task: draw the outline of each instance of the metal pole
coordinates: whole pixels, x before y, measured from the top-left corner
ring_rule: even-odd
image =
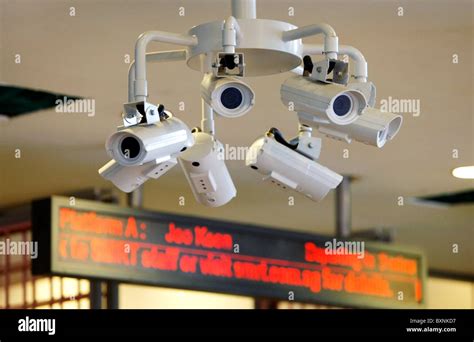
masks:
[[[116,281],[107,281],[107,309],[119,309],[119,286],[118,288],[119,283]]]
[[[143,204],[143,186],[140,186],[135,190],[127,195],[127,206],[134,208],[141,208]]]
[[[91,280],[90,283],[90,291],[89,295],[90,303],[90,308],[93,309],[101,309],[102,307],[102,294],[101,281],[97,280]]]
[[[201,98],[202,106],[202,116],[201,125],[202,131],[208,133],[212,135],[214,135],[214,128],[215,130],[213,115],[213,108],[209,105],[202,99]]]
[[[351,184],[351,180],[350,176],[344,176],[343,180],[336,189],[336,236],[339,238],[348,238],[351,234],[351,190],[350,188]]]
[[[256,19],[256,0],[233,0],[231,1],[232,11],[232,16],[236,18],[237,19]]]

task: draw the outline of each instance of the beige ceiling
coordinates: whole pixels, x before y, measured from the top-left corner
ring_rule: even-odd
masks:
[[[369,63],[369,77],[377,85],[378,100],[388,98],[421,99],[421,116],[404,115],[404,124],[398,136],[381,150],[358,143],[349,144],[323,139],[321,163],[342,174],[353,174],[360,178],[353,186],[353,230],[375,227],[396,227],[398,243],[416,246],[427,252],[430,267],[474,274],[474,218],[472,205],[444,209],[397,204],[397,198],[462,190],[474,187],[472,181],[456,179],[451,176],[451,169],[460,165],[474,164],[473,115],[473,1],[448,0],[402,1],[291,1],[259,0],[258,17],[288,21],[300,26],[320,22],[329,22],[336,30],[342,44],[354,45],[363,51]],[[62,114],[46,111],[20,117],[0,126],[0,207],[25,202],[33,198],[92,186],[111,187],[97,175],[97,169],[108,160],[102,144],[120,122],[121,105],[127,100],[127,65],[124,61],[124,54],[132,54],[135,39],[142,32],[150,29],[183,32],[197,24],[227,17],[230,12],[228,1],[123,1],[0,0],[0,27],[1,33],[0,80],[8,83],[94,98],[96,102],[96,114],[93,118],[82,114]],[[226,206],[216,209],[205,208],[195,203],[181,171],[177,168],[159,180],[147,182],[145,189],[145,206],[151,209],[227,219],[318,233],[334,233],[334,198],[332,193],[323,202],[315,203],[298,196],[294,206],[288,206],[288,194],[261,183],[259,175],[243,166],[243,162],[228,162],[239,196]],[[255,91],[257,104],[252,112],[239,119],[217,119],[217,134],[220,140],[233,146],[248,145],[272,126],[279,127],[288,137],[295,133],[297,119],[284,108],[279,99],[279,86],[288,74],[246,79]],[[163,103],[192,127],[200,121],[199,72],[189,70],[183,62],[150,66],[148,72],[151,101]],[[152,50],[176,48],[166,44],[153,44]],[[186,196],[186,206],[178,206],[178,196]],[[179,101],[185,101],[186,112],[177,111]],[[460,245],[459,254],[451,253],[453,242]],[[76,6],[76,17],[69,17],[69,6]],[[179,6],[185,6],[186,16],[178,16]],[[459,55],[459,65],[451,62],[453,53]],[[288,17],[289,6],[295,7],[295,17]],[[404,6],[404,17],[397,16],[398,6]],[[459,159],[452,159],[452,149],[459,150]],[[21,64],[14,64],[15,54],[21,54]],[[350,149],[350,159],[344,159],[342,151]],[[306,39],[311,43],[321,43],[320,37]],[[21,159],[15,159],[15,149],[21,149]]]

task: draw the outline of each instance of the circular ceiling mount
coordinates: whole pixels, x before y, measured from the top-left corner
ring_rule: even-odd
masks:
[[[282,33],[298,27],[289,23],[279,21],[263,19],[236,19],[243,37],[237,40],[236,52],[245,54],[245,76],[260,76],[276,74],[292,70],[301,64],[302,44],[301,39],[286,42],[282,40]],[[196,36],[198,40],[198,45],[188,47],[188,55],[187,64],[192,69],[203,72],[212,72],[212,63],[216,60],[218,52],[222,52],[223,41],[222,40],[222,29],[225,21],[214,21],[203,24],[194,27],[188,31],[188,35]]]

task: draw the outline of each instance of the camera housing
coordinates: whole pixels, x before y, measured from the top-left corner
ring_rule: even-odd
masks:
[[[209,207],[216,207],[221,206],[227,203],[236,196],[236,190],[223,158],[222,159],[223,145],[210,134],[194,129],[193,133],[195,144],[188,150],[180,154],[178,159],[197,202]]]
[[[360,91],[364,96],[367,102],[367,106],[370,107],[375,107],[376,101],[376,88],[373,82],[352,82],[347,84],[348,88]]]
[[[273,135],[269,134],[256,140],[251,146],[247,155],[246,161],[246,165],[257,171],[264,176],[264,180],[273,184],[284,190],[290,189],[303,194],[307,197],[314,201],[320,201],[327,195],[330,190],[336,188],[342,180],[342,176],[327,168],[297,151],[296,147],[294,149],[284,145],[276,140]]]
[[[367,106],[367,101],[363,93],[356,89],[352,89],[339,84],[331,83],[325,83],[303,76],[294,76],[284,81],[280,90],[282,102],[294,111],[308,114],[308,117],[313,116],[315,121],[320,122],[321,120],[339,125],[346,125],[355,121],[363,112]]]
[[[368,107],[360,117],[353,123],[346,125],[333,125],[322,120],[318,122],[311,116],[304,113],[298,113],[299,123],[317,128],[319,132],[333,139],[344,141],[350,143],[354,140],[380,148],[384,146],[386,142],[392,140],[399,131],[403,121],[402,116],[387,112],[383,112],[374,108]]]
[[[249,112],[253,107],[255,103],[255,95],[252,89],[246,84],[240,80],[234,77],[224,77],[220,78],[216,77],[211,74],[206,74],[203,79],[201,85],[201,95],[205,102],[211,106],[216,113],[222,116],[230,118],[239,117]]]
[[[175,157],[165,162],[159,163],[153,161],[137,166],[125,166],[121,165],[114,160],[111,160],[98,170],[99,174],[104,178],[110,181],[118,188],[122,191],[128,193],[133,191],[145,182],[151,178],[157,179],[174,167],[178,163]]]
[[[168,160],[177,156],[180,152],[185,150],[193,144],[193,135],[187,126],[180,120],[170,115],[166,120],[157,122],[153,124],[141,124],[122,129],[116,132],[109,137],[106,143],[106,148],[108,155],[121,165],[126,166],[140,165],[154,160],[161,162]]]

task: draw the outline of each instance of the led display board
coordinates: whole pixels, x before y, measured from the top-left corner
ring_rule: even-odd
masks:
[[[348,307],[368,307],[393,308],[418,307],[424,304],[424,289],[425,269],[423,256],[418,252],[384,244],[339,240],[329,237],[226,221],[211,220],[198,217],[165,214],[128,208],[86,200],[76,200],[72,206],[68,198],[53,197],[33,202],[32,213],[33,239],[39,242],[38,258],[33,260],[33,273],[114,280],[123,282],[269,298]]]

